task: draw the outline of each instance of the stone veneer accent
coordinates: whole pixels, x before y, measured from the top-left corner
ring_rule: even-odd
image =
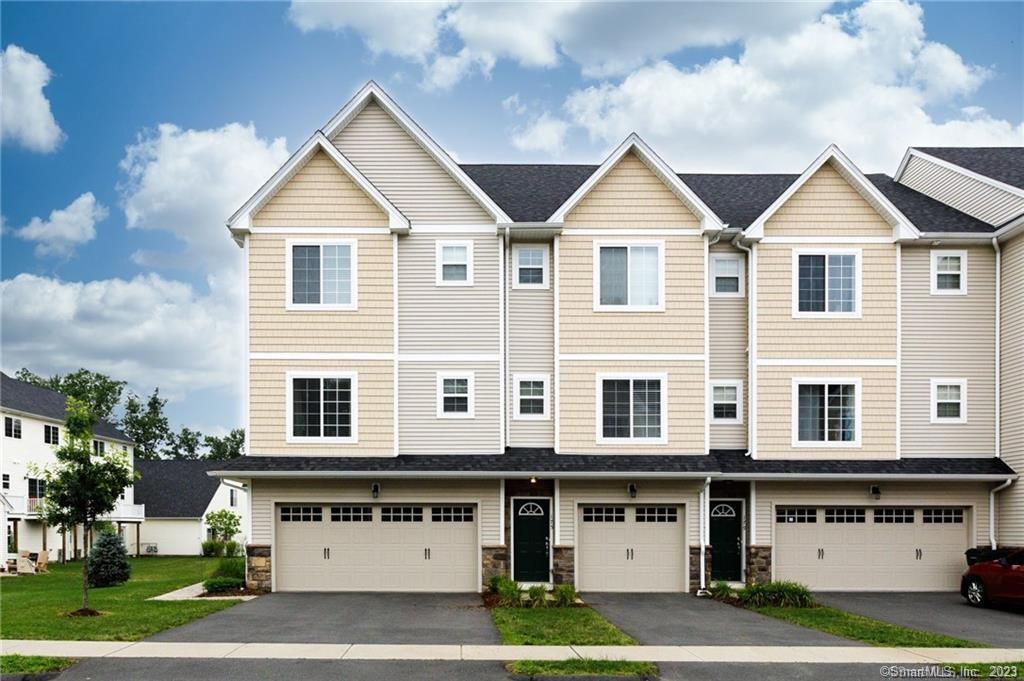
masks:
[[[690,591],[695,592],[699,590],[700,586],[700,546],[690,546],[689,550],[690,558],[689,564],[690,566]],[[706,586],[710,586],[711,566],[711,546],[705,547],[705,574]]]
[[[508,547],[502,545],[500,546],[486,546],[482,548],[482,568],[481,573],[484,589],[489,588],[489,580],[496,575],[508,575],[510,567]]]
[[[560,584],[574,584],[574,546],[556,546],[553,550],[553,583],[557,585]]]
[[[246,545],[246,585],[248,589],[269,592],[272,588],[272,572],[271,545]]]
[[[748,584],[763,584],[771,581],[772,563],[772,546],[766,546],[750,545],[747,549],[747,557],[746,580]]]

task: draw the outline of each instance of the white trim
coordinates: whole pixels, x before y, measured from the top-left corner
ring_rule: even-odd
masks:
[[[709,257],[710,261],[709,274],[709,286],[710,296],[716,298],[742,298],[746,297],[746,278],[745,273],[746,265],[744,256],[736,253],[711,253]],[[724,261],[736,261],[738,264],[738,292],[721,292],[717,291],[716,282],[718,275],[716,269],[717,263]]]
[[[956,296],[968,295],[968,251],[951,249],[931,248],[929,257],[930,267],[930,295]],[[954,256],[960,258],[960,287],[956,289],[939,289],[938,284],[938,259],[943,256]]]
[[[252,352],[249,359],[256,360],[343,360],[388,361],[394,359],[394,355],[390,353],[350,352]]]
[[[801,358],[797,359],[791,358],[763,358],[756,361],[759,366],[776,366],[813,367],[819,366],[826,367],[858,367],[862,366],[875,367],[883,367],[898,366],[898,360],[887,358]]]
[[[543,421],[550,420],[550,374],[544,373],[513,373],[512,377],[513,399],[513,421]],[[521,401],[520,384],[524,381],[541,381],[543,385],[543,414],[524,414],[520,412]]]
[[[703,353],[705,358],[710,358],[710,296],[711,288],[708,275],[709,270],[710,242],[709,236],[703,236],[702,265],[705,275],[703,279]],[[704,421],[704,436],[703,449],[706,454],[710,454],[711,440],[710,405],[711,397],[709,389],[710,369],[710,361],[703,361],[703,380],[705,416]],[[714,238],[716,242],[721,238],[717,233]]]
[[[471,240],[439,240],[435,240],[435,287],[472,287],[474,283],[473,249],[475,243]],[[443,280],[443,264],[450,264],[455,265],[464,264],[466,268],[466,280]],[[464,262],[443,263],[443,251],[444,247],[461,247],[466,249],[466,258]]]
[[[249,235],[242,235],[242,246],[244,263],[243,268],[242,294],[244,307],[243,316],[242,343],[243,341],[242,355],[245,359],[242,369],[243,375],[243,407],[242,422],[245,428],[244,439],[244,455],[252,455],[251,444],[251,361],[253,357],[251,352],[250,333],[250,257],[251,253]],[[251,537],[251,532],[247,536]]]
[[[436,416],[440,419],[475,419],[475,372],[469,371],[445,371],[436,373]],[[443,408],[443,383],[444,379],[467,379],[467,412],[445,412]]]
[[[569,228],[563,228],[562,233],[569,236],[614,237],[645,237],[660,236],[681,237],[685,236],[698,237],[703,234],[703,230],[684,228],[647,228],[625,229],[597,228]]]
[[[1002,342],[1001,328],[1002,318],[1002,251],[997,238],[993,237],[992,242],[995,253],[995,287],[994,371],[994,451],[996,458],[1001,458],[1002,430],[1002,388],[1001,384],[1002,368],[1001,360]]]
[[[358,388],[358,371],[326,371],[322,369],[312,369],[304,370],[298,369],[286,372],[286,403],[285,407],[286,415],[286,442],[292,444],[358,444],[358,415],[359,411]],[[350,380],[351,403],[350,407],[351,415],[350,425],[351,435],[347,437],[327,437],[322,435],[318,437],[293,436],[293,380],[297,378],[315,378],[321,380],[321,434],[323,430],[323,391],[322,382],[324,378],[342,378]]]
[[[752,480],[749,483],[750,510],[749,527],[749,545],[757,546],[756,520],[757,516],[756,497],[756,482]]]
[[[554,235],[553,242],[552,270],[554,270],[553,295],[554,374],[553,383],[554,439],[554,450],[557,454],[560,450],[560,380],[561,356],[560,349],[560,269],[559,265],[560,251],[560,235]]]
[[[506,280],[507,272],[506,243],[510,239],[507,231],[503,234],[497,235],[498,246],[499,280],[498,285],[499,367],[499,451],[504,453],[508,439],[508,397],[507,386],[508,348],[506,338],[507,304],[507,287]]]
[[[593,249],[592,275],[593,311],[598,312],[664,312],[666,307],[665,298],[665,240],[595,240],[592,245]],[[636,305],[629,303],[629,285],[631,261],[631,252],[634,247],[653,247],[657,247],[658,261],[658,302],[654,305]],[[627,248],[626,295],[626,303],[622,305],[601,304],[600,299],[600,250],[607,247]]]
[[[750,246],[750,266],[748,312],[750,320],[747,358],[749,367],[748,396],[749,412],[748,440],[747,444],[751,459],[757,460],[758,381],[758,316],[757,311],[758,301],[757,260],[758,246],[756,242]]]
[[[549,580],[544,582],[536,583],[528,583],[532,585],[540,584],[544,585],[551,584],[550,579],[553,573],[553,551],[554,547],[552,522],[553,524],[554,502],[553,497],[543,496],[513,496],[509,498],[510,514],[511,520],[509,524],[510,533],[509,552],[509,574],[515,580],[514,562],[515,564],[515,520],[516,516],[515,509],[515,504],[516,500],[526,500],[535,501],[539,499],[547,500],[549,505],[548,510],[549,528],[548,526],[549,568]]]
[[[371,99],[375,101],[460,185],[499,223],[512,222],[511,218],[496,204],[419,125],[400,108],[380,86],[372,81],[368,81],[353,97],[322,129],[326,138],[332,138],[352,120],[366,105]]]
[[[963,424],[968,422],[968,382],[966,378],[931,378],[930,383],[930,424]],[[937,388],[941,385],[951,385],[958,386],[960,390],[960,415],[956,417],[939,417],[937,411],[938,402],[937,395]]]
[[[860,319],[863,315],[863,282],[862,271],[863,255],[861,249],[843,248],[793,248],[792,252],[791,273],[791,298],[792,318],[797,319]],[[834,255],[853,255],[855,259],[854,303],[855,309],[851,312],[828,312],[829,266],[829,257]],[[824,282],[825,286],[825,311],[799,311],[799,258],[804,255],[811,256],[825,256]]]
[[[747,551],[749,544],[747,535],[748,533],[747,502],[745,498],[741,497],[724,497],[710,498],[710,491],[709,489],[708,516],[708,543],[710,546],[710,522],[715,517],[711,515],[713,510],[711,507],[711,502],[739,502],[741,505],[740,515],[741,525],[739,536],[741,541],[740,553],[741,563],[741,571],[740,582],[745,584],[747,576]],[[712,559],[712,578],[714,575],[714,562]]]
[[[899,164],[894,180],[899,183],[911,156],[915,156],[946,169],[951,170],[965,176],[1024,199],[1024,190],[1004,183],[956,164],[931,155],[916,148],[910,146]]]
[[[556,358],[562,361],[656,361],[660,362],[669,361],[704,361],[706,356],[699,354],[673,353],[563,353],[556,354]]]
[[[286,256],[285,266],[286,270],[285,309],[292,311],[306,311],[310,312],[331,311],[358,311],[358,239],[310,239],[296,238],[285,240]],[[294,247],[315,246],[319,248],[320,262],[319,280],[320,284],[320,303],[293,303],[293,253]],[[325,276],[323,264],[324,254],[324,246],[348,246],[351,265],[350,283],[350,303],[323,303]]]
[[[826,449],[837,448],[841,449],[858,448],[862,447],[862,379],[858,377],[840,377],[827,376],[823,377],[792,377],[791,382],[791,444],[793,448],[817,448]],[[827,412],[827,389],[829,385],[853,385],[855,389],[854,418],[854,441],[803,441],[799,440],[799,408],[798,387],[802,385],[824,385],[826,389],[825,407],[826,411],[824,427],[826,436],[828,431]]]
[[[248,229],[250,234],[279,234],[302,235],[315,234],[338,235],[381,235],[393,233],[391,229],[384,227],[310,227],[300,226],[278,227],[260,227],[254,226]]]
[[[548,244],[544,243],[518,243],[512,245],[512,289],[539,290],[548,290],[550,286],[550,250]],[[519,253],[524,250],[541,250],[543,254],[542,269],[542,281],[540,284],[534,283],[520,283],[519,278],[520,267],[519,258]]]
[[[398,362],[400,333],[399,328],[399,255],[398,234],[392,234],[392,271],[393,305],[392,373],[393,393],[392,397],[393,409],[392,427],[393,431],[393,452],[396,457],[400,452],[400,421],[399,412],[400,408],[399,391],[399,366]]]
[[[503,478],[499,480],[499,523],[498,527],[499,533],[499,539],[498,544],[502,547],[505,543],[505,496],[506,492],[505,487],[505,479]]]
[[[709,407],[708,418],[712,425],[728,425],[743,424],[743,419],[744,406],[743,397],[743,380],[710,379],[708,388],[710,409]],[[714,387],[731,387],[736,389],[736,395],[737,417],[731,419],[714,417],[714,407],[715,403],[714,394]]]
[[[560,503],[561,499],[560,486],[560,480],[556,477],[553,482],[553,491],[554,495],[553,502],[552,514],[554,533],[554,537],[552,543],[553,547],[558,547],[561,543],[560,520]]]
[[[396,359],[400,362],[422,362],[455,363],[463,364],[470,363],[480,363],[501,362],[501,357],[499,352],[491,353],[400,353]]]
[[[412,230],[417,234],[433,235],[434,234],[456,234],[497,235],[497,224],[472,225],[458,224],[449,225],[447,224],[437,224],[412,222]]]
[[[903,335],[902,322],[903,318],[902,279],[902,243],[896,242],[896,309],[897,321],[896,358],[896,405],[895,410],[896,426],[895,439],[896,459],[902,458],[902,345]]]
[[[668,444],[668,372],[602,372],[595,375],[595,435],[597,444],[622,446],[652,444]],[[632,391],[632,380],[660,380],[660,436],[639,438],[632,435],[633,410]],[[603,436],[603,413],[602,384],[604,380],[627,380],[631,381],[630,396],[630,436],[625,438],[607,437]]]
[[[813,245],[878,244],[892,244],[895,240],[891,237],[863,236],[846,236],[838,235],[836,236],[766,236],[760,239],[760,243],[769,244],[794,244]]]

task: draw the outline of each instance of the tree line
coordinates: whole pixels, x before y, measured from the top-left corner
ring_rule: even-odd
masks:
[[[74,372],[43,377],[23,367],[15,374],[18,379],[37,386],[55,391],[88,405],[95,417],[110,422],[121,430],[135,442],[135,457],[139,459],[197,459],[224,460],[242,456],[245,439],[244,428],[236,428],[223,437],[207,435],[184,426],[177,432],[172,430],[164,411],[167,400],[160,397],[158,387],[145,399],[126,389],[127,382],[115,379],[107,375],[82,368]]]

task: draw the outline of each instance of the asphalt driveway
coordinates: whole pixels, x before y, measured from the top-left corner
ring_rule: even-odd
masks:
[[[500,639],[478,594],[344,593],[274,593],[243,603],[180,627],[157,633],[151,641],[217,642],[421,644],[469,643],[476,644],[498,644]]]
[[[835,646],[856,645],[849,640],[794,625],[726,604],[685,594],[589,593],[583,595],[584,600],[613,624],[645,645],[734,645]]]
[[[1018,611],[989,608],[982,609],[970,607],[958,593],[952,592],[892,593],[868,592],[815,593],[820,602],[849,612],[908,627],[961,638],[967,640],[999,647],[1024,648],[1024,610]]]

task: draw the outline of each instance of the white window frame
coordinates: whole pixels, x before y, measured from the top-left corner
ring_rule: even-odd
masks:
[[[512,289],[520,289],[547,290],[550,286],[550,277],[549,273],[550,267],[550,249],[548,244],[544,243],[530,243],[526,244],[513,244],[512,249],[513,268]],[[523,250],[542,250],[543,254],[542,277],[542,283],[538,284],[534,283],[519,283],[519,276],[520,267],[519,258],[519,253]]]
[[[744,407],[743,404],[743,380],[724,380],[714,379],[709,384],[709,418],[712,424],[742,424]],[[737,416],[731,419],[727,418],[716,418],[714,415],[714,387],[731,387],[736,389],[737,401],[736,399],[737,412]]]
[[[475,372],[459,371],[446,371],[436,373],[436,414],[438,419],[475,419]],[[468,401],[468,411],[464,413],[444,411],[444,402],[443,385],[444,379],[467,379]]]
[[[513,395],[514,404],[513,413],[513,420],[520,421],[537,421],[550,420],[550,374],[542,373],[515,373],[513,377],[514,394]],[[543,410],[542,414],[525,414],[520,411],[521,385],[523,381],[539,381],[543,383]]]
[[[665,240],[601,240],[593,242],[592,281],[593,310],[599,312],[665,312]],[[654,305],[633,305],[628,303],[629,298],[628,283],[629,278],[627,269],[627,303],[622,305],[606,305],[600,303],[600,250],[604,247],[627,247],[627,268],[632,247],[657,247],[659,271],[658,284],[658,303]]]
[[[931,378],[930,383],[930,424],[960,424],[967,423],[968,417],[968,381],[964,378]],[[957,385],[960,389],[960,415],[956,417],[939,417],[938,412],[937,388],[941,385]]]
[[[710,253],[709,290],[710,297],[725,298],[744,298],[746,294],[745,291],[745,260],[742,255],[730,253]],[[717,274],[716,269],[717,263],[723,261],[738,261],[738,292],[717,292],[716,287]]]
[[[286,239],[286,294],[285,306],[287,310],[298,311],[358,311],[358,239]],[[346,245],[350,247],[351,261],[351,302],[347,304],[307,303],[293,303],[293,247],[298,246],[315,246],[320,247],[321,265],[320,275],[321,291],[321,301],[323,301],[323,246]]]
[[[792,377],[791,398],[791,443],[793,448],[862,448],[862,401],[863,397],[862,382],[861,377],[842,377],[829,376],[825,377]],[[853,441],[799,441],[799,385],[826,385],[826,417],[827,419],[827,387],[831,384],[855,385],[855,424]],[[826,433],[828,424],[826,419]]]
[[[358,444],[358,415],[359,411],[358,396],[358,372],[352,371],[326,371],[315,369],[313,370],[296,370],[286,372],[286,442],[293,444]],[[294,416],[293,409],[293,380],[297,378],[311,379],[338,378],[350,379],[352,399],[351,412],[351,435],[347,437],[326,437],[322,435],[317,437],[299,436],[293,435]],[[321,400],[321,432],[323,434],[323,405]],[[321,382],[321,399],[323,387]]]
[[[857,319],[862,318],[863,308],[863,281],[862,270],[863,258],[862,249],[856,248],[794,248],[792,252],[791,279],[791,306],[793,318],[818,319]],[[828,298],[828,258],[832,255],[855,255],[855,290],[854,301],[855,309],[851,312],[827,312]],[[826,260],[825,277],[825,293],[826,311],[799,311],[799,258],[803,255],[816,255],[825,256]]]
[[[435,285],[439,287],[470,287],[474,285],[474,259],[473,250],[474,242],[470,240],[436,240],[435,245]],[[466,251],[466,281],[444,281],[443,276],[443,249],[445,247],[464,247]],[[460,263],[448,263],[452,264],[462,264]]]
[[[229,488],[229,507],[237,507],[237,490],[233,489],[234,488]]]
[[[668,372],[647,373],[641,372],[617,372],[615,373],[597,373],[595,380],[595,392],[596,440],[597,444],[614,445],[668,444]],[[632,436],[633,426],[633,419],[632,396],[630,404],[630,437],[624,438],[604,437],[603,432],[603,380],[660,380],[661,391],[660,397],[661,411],[660,409],[661,436],[656,438],[640,438]]]
[[[931,295],[967,295],[968,291],[968,251],[964,250],[938,249],[932,249],[930,252],[930,291]],[[956,256],[960,258],[960,289],[940,289],[938,286],[938,258],[942,256]]]

